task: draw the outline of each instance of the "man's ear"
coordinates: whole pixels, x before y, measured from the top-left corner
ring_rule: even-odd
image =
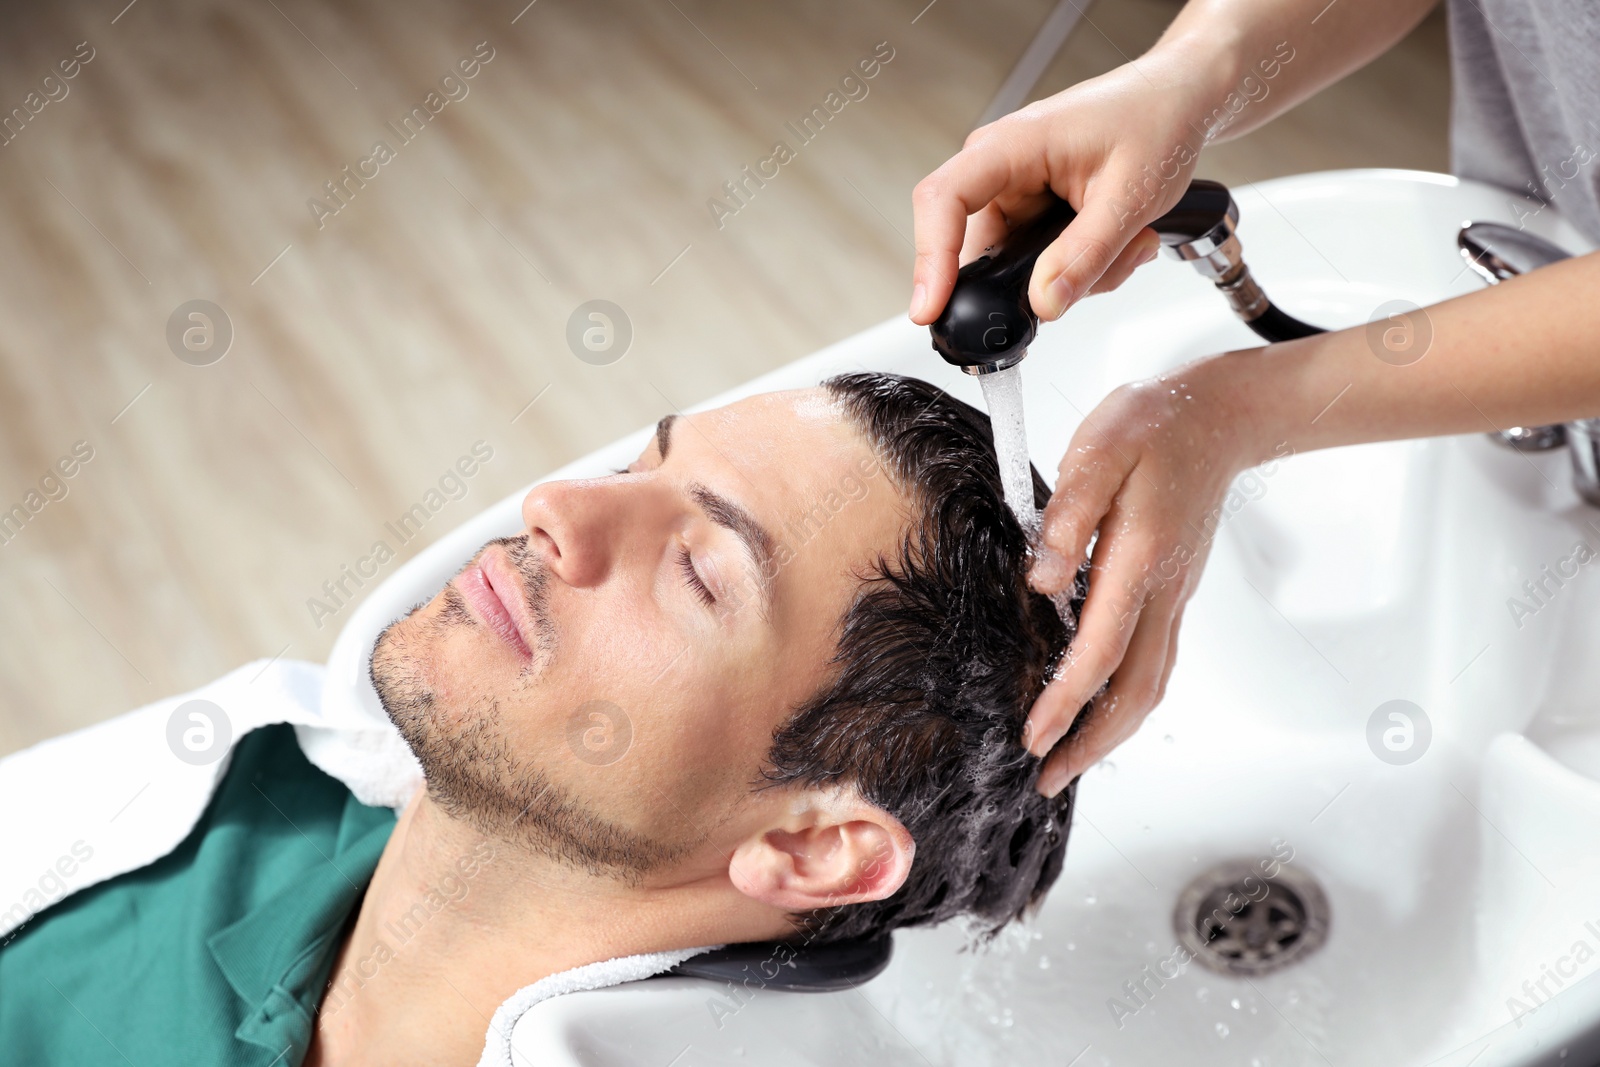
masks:
[[[789,794],[790,802],[779,816],[777,823],[739,844],[730,859],[730,881],[745,895],[787,911],[798,912],[887,898],[902,886],[911,868],[915,847],[913,839],[897,818],[861,798],[853,789],[807,790]]]

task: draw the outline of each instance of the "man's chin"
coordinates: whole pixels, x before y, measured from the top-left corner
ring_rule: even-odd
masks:
[[[438,665],[449,665],[430,654],[426,625],[411,626],[418,621],[416,613],[386,628],[375,645],[371,663],[372,679],[383,707],[422,767],[429,797],[442,811],[482,832],[512,842],[558,862],[597,875],[632,882],[686,854],[691,842],[660,842],[599,817],[580,797],[556,784],[514,745],[507,733],[501,701],[491,694],[442,694],[427,676]]]
[[[374,689],[385,712],[415,752],[417,745],[412,735],[421,719],[431,713],[436,703],[436,688],[427,669],[427,644],[419,616],[432,605],[420,605],[408,615],[392,623],[381,632],[375,643],[370,661],[369,673]]]

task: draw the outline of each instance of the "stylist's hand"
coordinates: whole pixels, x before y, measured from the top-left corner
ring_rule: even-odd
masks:
[[[1059,467],[1058,483],[1044,514],[1041,545],[1029,581],[1041,593],[1055,593],[1069,587],[1096,531],[1087,598],[1076,634],[1060,671],[1033,706],[1024,738],[1030,753],[1049,757],[1041,773],[1039,791],[1052,796],[1133,733],[1162,697],[1174,662],[1183,610],[1197,583],[1221,516],[1220,505],[1235,475],[1270,455],[1271,446],[1251,439],[1252,418],[1236,407],[1245,383],[1232,381],[1240,360],[1227,354],[1197,361],[1170,374],[1116,389],[1079,426]],[[1096,700],[1079,732],[1052,753],[1081,708],[1110,679],[1109,689]]]
[[[916,256],[910,318],[923,325],[935,321],[952,291],[959,263],[977,258],[986,246],[999,243],[1013,225],[1038,213],[1049,203],[1048,190],[1070,202],[1079,215],[1035,263],[1028,294],[1032,308],[1043,320],[1053,320],[1084,294],[1113,289],[1159,250],[1158,239],[1145,225],[1172,207],[1189,183],[1199,150],[1198,91],[1189,65],[1156,50],[1137,61],[1035,103],[971,133],[961,151],[916,185],[913,195]]]

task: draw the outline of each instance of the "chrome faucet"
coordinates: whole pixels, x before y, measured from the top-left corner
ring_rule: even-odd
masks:
[[[1468,222],[1458,232],[1457,245],[1467,267],[1491,285],[1569,257],[1568,253],[1549,241],[1522,230],[1493,222]],[[1494,441],[1519,451],[1543,451],[1568,446],[1572,460],[1574,486],[1580,497],[1592,506],[1600,507],[1600,418],[1586,418],[1559,425],[1512,428],[1489,435]]]

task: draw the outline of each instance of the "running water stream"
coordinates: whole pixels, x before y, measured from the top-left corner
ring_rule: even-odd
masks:
[[[1035,505],[1031,465],[1028,453],[1019,363],[1002,370],[977,376],[990,414],[996,452],[1005,500],[1021,525],[1032,551],[1040,535],[1042,515]],[[1070,587],[1050,598],[1070,632],[1075,631],[1076,621],[1071,606],[1072,591]]]
[[[1027,446],[1019,363],[1006,369],[982,375],[978,378],[991,419],[994,441],[1005,499],[1031,541],[1036,537],[1041,522],[1035,506],[1030,463]]]

